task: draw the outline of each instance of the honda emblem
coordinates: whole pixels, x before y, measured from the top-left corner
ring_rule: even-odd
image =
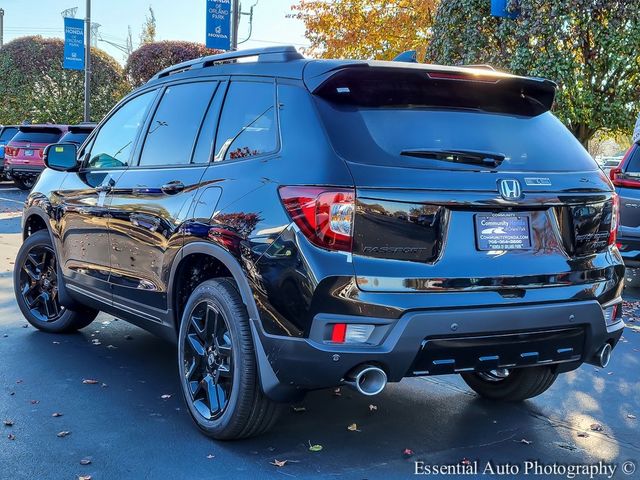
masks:
[[[501,179],[498,183],[500,193],[503,198],[507,200],[512,200],[521,198],[522,192],[521,186],[519,181],[514,179]]]

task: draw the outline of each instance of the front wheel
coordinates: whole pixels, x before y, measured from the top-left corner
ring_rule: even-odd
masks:
[[[13,278],[15,294],[18,306],[29,323],[40,330],[55,333],[74,331],[85,327],[91,323],[99,313],[95,310],[87,308],[80,311],[74,311],[66,308],[59,303],[58,288],[59,282],[56,255],[48,231],[41,230],[28,237],[21,246],[15,261]]]
[[[513,369],[497,369],[486,372],[463,373],[461,376],[468,386],[481,396],[493,400],[511,402],[517,402],[540,395],[544,392],[553,384],[557,377],[554,367],[547,366]]]
[[[185,307],[180,326],[178,349],[178,359],[181,384],[184,398],[191,416],[203,433],[218,440],[229,440],[250,437],[266,432],[276,422],[282,406],[264,396],[259,383],[258,372],[248,315],[234,282],[226,278],[205,281],[194,290]]]

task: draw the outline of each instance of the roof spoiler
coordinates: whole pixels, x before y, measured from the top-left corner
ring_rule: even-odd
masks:
[[[401,53],[394,58],[393,61],[397,62],[418,63],[417,58],[417,51],[415,50],[409,50],[402,53]]]

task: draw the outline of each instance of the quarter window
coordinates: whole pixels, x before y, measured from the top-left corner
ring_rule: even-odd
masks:
[[[95,138],[87,166],[91,168],[119,168],[129,165],[133,147],[139,130],[144,121],[148,109],[157,92],[151,91],[138,96],[130,100],[112,115],[100,129]]]
[[[274,85],[270,83],[235,82],[230,85],[224,105],[216,141],[216,153],[214,161],[230,160],[253,157],[274,152],[277,148],[277,133],[275,117],[275,94]]]
[[[146,137],[140,161],[140,166],[177,165],[190,163],[196,137],[203,121],[204,116],[218,82],[197,82],[195,83],[173,85],[166,89],[150,124]]]

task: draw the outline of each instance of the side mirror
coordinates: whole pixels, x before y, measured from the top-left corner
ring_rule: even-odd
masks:
[[[46,147],[44,151],[43,159],[46,166],[54,170],[61,171],[71,171],[76,169],[78,165],[77,156],[77,145],[69,143],[63,144],[53,144]]]

